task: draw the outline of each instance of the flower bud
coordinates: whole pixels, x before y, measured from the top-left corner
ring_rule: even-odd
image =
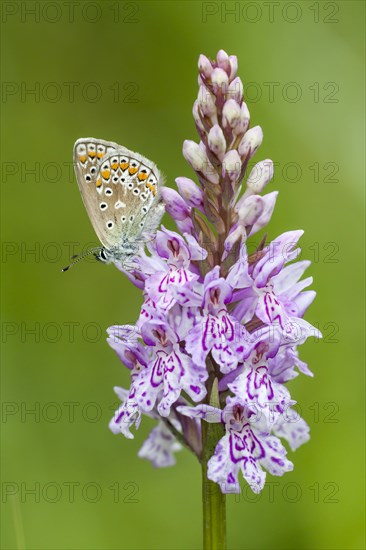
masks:
[[[239,105],[242,101],[243,97],[243,85],[241,80],[238,76],[237,78],[233,79],[229,86],[227,94],[227,99],[234,99]]]
[[[165,204],[166,211],[176,220],[183,220],[190,215],[190,211],[184,200],[177,191],[168,187],[162,187],[161,192],[162,198]]]
[[[210,162],[207,160],[203,170],[202,172],[206,179],[210,182],[214,184],[219,184],[219,176],[218,174]]]
[[[186,159],[190,164],[195,171],[201,173],[211,182],[215,184],[219,183],[219,178],[211,163],[209,161],[204,151],[204,146],[205,145],[201,146],[190,140],[185,140],[183,144],[183,154]]]
[[[230,81],[231,81],[236,77],[238,66],[238,61],[237,56],[233,55],[232,54],[229,58],[231,68],[230,77]]]
[[[233,99],[228,99],[225,103],[223,107],[223,125],[225,129],[228,125],[230,128],[234,128],[237,125],[241,115],[241,109],[237,102]]]
[[[199,57],[198,66],[199,72],[205,77],[209,79],[211,76],[213,69],[212,65],[208,58],[204,55],[201,54]]]
[[[185,140],[183,144],[183,154],[186,159],[190,164],[194,170],[202,172],[204,165],[207,161],[206,156],[198,144],[190,140]]]
[[[216,58],[217,60],[217,65],[227,73],[228,77],[230,77],[231,71],[231,66],[228,54],[223,50],[220,50],[217,54]]]
[[[242,164],[239,156],[236,150],[231,150],[225,154],[223,161],[223,177],[228,176],[231,182],[235,182],[238,178],[241,172]]]
[[[252,235],[260,230],[267,225],[271,218],[275,205],[278,193],[278,191],[274,191],[274,192],[267,194],[262,197],[263,203],[263,209],[262,213],[253,226],[251,230],[250,235]]]
[[[250,121],[250,114],[246,103],[244,102],[243,102],[240,109],[240,115],[239,120],[234,129],[234,134],[239,135],[243,134],[247,131]]]
[[[263,139],[263,132],[260,126],[256,126],[249,129],[245,134],[241,140],[239,144],[238,150],[241,157],[246,158],[249,154],[249,158],[251,158],[261,144]]]
[[[179,232],[183,234],[188,233],[188,234],[193,232],[194,228],[192,220],[190,216],[189,216],[181,220],[175,219],[175,222]]]
[[[192,113],[193,111],[193,116],[197,127],[199,131],[200,132],[204,134],[206,133],[206,130],[202,122],[199,112],[199,102],[197,99],[194,103]]]
[[[215,99],[213,95],[205,85],[201,85],[199,90],[198,97],[198,102],[201,109],[204,114],[209,117],[216,115],[217,111],[215,103]]]
[[[216,156],[221,162],[224,157],[226,150],[226,141],[223,132],[221,128],[217,123],[211,129],[208,135],[208,145],[210,149]]]
[[[222,259],[223,261],[228,254],[231,250],[234,245],[239,239],[241,240],[246,237],[246,235],[245,228],[241,225],[238,224],[232,228],[229,234],[224,243],[224,248],[225,252]]]
[[[263,212],[264,206],[264,202],[262,197],[258,195],[251,195],[245,199],[238,210],[239,224],[246,226],[252,226],[256,222]]]
[[[257,194],[261,192],[273,177],[274,168],[273,167],[273,163],[269,158],[256,164],[251,171],[246,183],[247,187],[252,193]]]
[[[203,209],[203,193],[201,189],[191,179],[184,177],[179,177],[174,181],[176,181],[180,195],[181,195],[186,203],[189,207]]]
[[[211,75],[211,79],[214,91],[216,95],[220,93],[225,94],[227,93],[229,81],[227,73],[223,69],[219,68],[215,68],[212,73]]]

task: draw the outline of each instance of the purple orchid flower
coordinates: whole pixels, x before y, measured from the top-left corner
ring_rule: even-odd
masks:
[[[240,472],[255,493],[261,492],[268,471],[273,475],[282,475],[293,468],[279,439],[285,439],[293,451],[309,439],[309,427],[297,413],[287,383],[300,373],[313,376],[306,364],[299,359],[298,348],[310,337],[321,337],[320,332],[303,318],[316,293],[307,289],[312,282],[312,277],[302,278],[310,262],[299,259],[300,249],[298,243],[303,231],[287,231],[268,243],[266,235],[253,247],[252,238],[269,223],[278,195],[276,190],[262,195],[273,177],[273,163],[270,159],[260,160],[246,178],[246,168],[262,144],[263,132],[259,126],[250,127],[250,114],[244,99],[244,87],[237,73],[237,59],[221,50],[213,61],[202,55],[199,59],[199,92],[192,111],[199,138],[197,143],[187,139],[183,145],[183,155],[196,174],[196,182],[187,177],[176,178],[178,192],[165,186],[160,192],[168,213],[175,220],[177,231],[160,228],[125,273],[132,283],[142,291],[143,301],[136,325],[112,326],[108,332],[108,342],[131,373],[130,390],[116,389],[122,403],[110,424],[112,431],[132,439],[131,427],[139,427],[143,414],[159,421],[138,454],[147,459],[157,468],[175,464],[175,453],[184,445],[191,449],[202,464],[208,478],[219,485],[223,493],[240,492]],[[208,424],[217,424],[218,431],[207,430]]]
[[[146,369],[142,370],[133,383],[136,393],[136,400],[145,411],[152,410],[157,400],[159,401],[157,408],[160,415],[164,417],[169,415],[172,404],[176,402],[183,389],[193,401],[198,402],[206,396],[206,389],[204,383],[208,376],[206,370],[195,365],[190,356],[180,349],[178,336],[169,326],[162,322],[148,322],[143,325],[142,334],[145,343],[155,348],[153,357]]]
[[[293,469],[293,464],[286,459],[286,451],[278,438],[271,436],[264,423],[257,420],[257,412],[253,407],[236,397],[232,398],[227,397],[226,406],[223,410],[207,405],[199,405],[195,408],[189,407],[178,407],[179,412],[193,418],[200,418],[210,423],[221,422],[225,427],[225,434],[216,446],[215,453],[208,463],[208,478],[219,484],[223,493],[240,493],[240,485],[238,479],[240,470],[254,493],[258,493],[263,489],[266,475],[262,467],[269,471],[273,475],[280,476]]]
[[[164,422],[159,421],[158,425],[154,428],[141,448],[138,454],[139,458],[145,458],[151,462],[154,467],[167,467],[175,464],[174,453],[180,451],[182,447],[171,432]],[[142,412],[147,416],[159,420],[159,414],[155,411],[142,411],[139,408],[133,394],[122,388],[116,387],[115,390],[116,395],[121,399],[122,404],[116,412],[110,423],[110,428],[113,433],[121,433],[131,440],[134,436],[129,430],[134,423],[137,429],[140,423]],[[179,431],[183,430],[178,420],[172,415],[170,422]]]
[[[213,270],[206,275],[201,291],[203,295],[201,304],[202,314],[198,322],[191,330],[187,336],[186,341],[186,350],[194,357],[197,364],[204,367],[207,356],[211,352],[213,358],[220,367],[221,372],[226,373],[236,368],[238,360],[232,348],[236,338],[236,320],[230,316],[227,310],[226,304],[232,300],[232,288],[224,279],[219,277],[219,268],[217,265]]]
[[[145,290],[148,296],[159,309],[166,311],[172,307],[176,302],[174,294],[174,288],[184,289],[185,288],[190,289],[199,278],[198,274],[196,274],[189,269],[191,260],[198,260],[204,258],[207,254],[204,250],[199,247],[197,243],[193,244],[193,239],[187,244],[181,236],[174,232],[163,229],[163,231],[159,231],[156,236],[156,251],[160,258],[165,259],[165,270],[154,272],[145,282]]]
[[[155,468],[174,466],[176,462],[174,454],[183,448],[181,444],[176,439],[169,429],[161,420],[156,427],[152,430],[144,443],[138,453],[139,458],[144,458],[150,461]]]

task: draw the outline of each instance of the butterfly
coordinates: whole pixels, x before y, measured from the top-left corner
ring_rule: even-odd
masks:
[[[106,263],[121,263],[123,268],[137,256],[144,243],[156,229],[165,210],[160,187],[163,182],[163,176],[155,164],[143,156],[113,142],[91,138],[82,138],[77,140],[74,146],[74,164],[78,185],[83,201],[96,234],[102,245],[95,253],[96,259]],[[83,257],[78,257],[65,271]]]

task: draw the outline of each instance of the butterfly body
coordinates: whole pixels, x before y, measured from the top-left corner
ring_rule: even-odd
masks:
[[[93,227],[102,245],[95,258],[105,263],[125,263],[137,256],[144,243],[155,230],[164,212],[164,204],[160,195],[160,188],[163,178],[155,164],[143,156],[113,142],[91,138],[82,138],[76,141],[74,148],[74,166],[81,195]]]
[[[99,251],[95,255],[96,259],[104,263],[119,263],[124,264],[136,257],[141,249],[142,245],[134,243],[130,241],[121,241],[121,243],[117,246],[112,247],[109,249],[105,247],[101,247]]]

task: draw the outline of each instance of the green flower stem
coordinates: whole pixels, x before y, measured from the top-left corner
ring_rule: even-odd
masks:
[[[212,432],[212,427],[215,426],[204,421],[202,423],[202,441],[203,445],[202,466],[202,491],[203,513],[203,550],[226,550],[226,495],[221,492],[219,485],[211,481],[207,477],[207,463],[213,454],[215,446],[214,441],[216,438]],[[224,433],[220,433],[221,438]]]
[[[219,485],[211,481],[207,477],[207,464],[209,459],[213,456],[217,443],[224,435],[225,430],[223,425],[218,423],[210,423],[203,421],[201,422],[202,436],[202,491],[203,513],[203,550],[226,550],[226,496],[221,491]],[[210,376],[208,383],[208,393],[207,400],[209,404],[220,409],[218,386],[218,381]]]

